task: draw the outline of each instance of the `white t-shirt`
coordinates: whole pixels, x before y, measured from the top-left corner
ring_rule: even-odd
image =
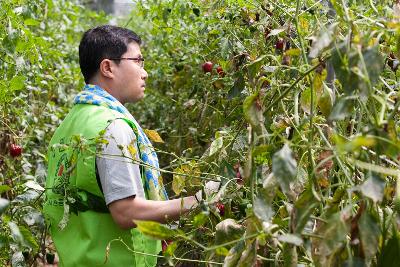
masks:
[[[140,159],[139,157],[136,140],[136,136],[131,128],[126,122],[121,119],[116,119],[107,127],[104,137],[108,142],[108,144],[104,144],[96,157],[96,164],[106,204],[108,205],[114,201],[133,196],[145,198],[145,195],[141,178],[139,165],[130,158]],[[129,144],[137,154],[132,156],[128,148]]]

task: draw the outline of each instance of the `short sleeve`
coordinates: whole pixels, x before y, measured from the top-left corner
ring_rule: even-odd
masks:
[[[121,119],[116,119],[106,129],[104,137],[108,142],[108,144],[104,144],[96,156],[96,163],[100,180],[104,195],[106,204],[108,205],[114,201],[134,196],[145,198],[143,186],[141,178],[139,165],[132,159],[139,159],[136,137],[132,129],[126,122]]]

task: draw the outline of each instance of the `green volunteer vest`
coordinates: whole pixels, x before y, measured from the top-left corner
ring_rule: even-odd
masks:
[[[123,119],[136,131],[134,124],[126,119],[122,114],[105,107],[94,105],[79,104],[74,106],[65,119],[58,128],[51,139],[48,154],[48,175],[46,181],[46,198],[43,210],[60,260],[59,266],[63,267],[124,266],[133,266],[140,267],[155,266],[158,258],[151,256],[145,256],[128,250],[127,246],[134,251],[151,254],[157,254],[162,250],[160,241],[151,239],[140,233],[137,229],[123,230],[116,225],[105,204],[104,197],[98,184],[96,176],[95,157],[99,138],[109,124],[116,119]],[[63,230],[59,229],[59,224],[63,217],[65,199],[69,205],[69,218]],[[120,239],[127,245],[117,241],[112,242],[107,248],[110,241]]]

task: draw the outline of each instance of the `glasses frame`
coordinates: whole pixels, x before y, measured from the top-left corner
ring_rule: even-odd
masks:
[[[130,60],[135,61],[140,64],[138,65],[142,68],[144,68],[144,63],[145,59],[142,57],[138,57],[134,58],[130,57],[122,57],[120,58],[110,58],[110,60]]]

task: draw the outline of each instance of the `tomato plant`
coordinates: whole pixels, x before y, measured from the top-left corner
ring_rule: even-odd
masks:
[[[400,208],[399,183],[399,89],[398,76],[400,29],[400,5],[398,1],[311,0],[245,1],[166,0],[162,1],[138,1],[129,18],[119,18],[118,23],[139,33],[144,41],[142,49],[149,75],[145,98],[142,102],[128,105],[135,117],[147,128],[156,130],[165,142],[156,145],[164,178],[172,199],[198,192],[208,180],[219,180],[223,183],[218,194],[208,197],[194,210],[179,220],[179,230],[146,222],[139,222],[137,227],[155,238],[166,240],[159,265],[288,266],[306,265],[311,266],[396,266],[396,256],[400,253],[398,220]],[[104,17],[87,10],[77,1],[6,1],[0,3],[0,16],[3,22],[0,28],[1,51],[0,72],[4,78],[0,83],[1,124],[0,149],[0,264],[7,265],[25,262],[31,264],[39,257],[53,261],[55,251],[46,233],[41,208],[46,159],[45,153],[49,139],[71,105],[71,99],[83,83],[79,73],[76,48],[80,34],[92,25],[106,22]],[[23,150],[10,150],[11,144],[21,146]]]
[[[30,266],[40,258],[54,259],[54,247],[47,235],[44,219],[41,213],[46,169],[46,151],[51,135],[68,111],[72,98],[83,85],[80,76],[77,53],[77,47],[81,33],[89,26],[98,23],[105,22],[101,15],[87,10],[77,1],[55,1],[49,0],[27,1],[13,1],[5,0],[0,2],[0,17],[2,22],[0,28],[1,55],[0,68],[2,78],[0,85],[0,266]]]
[[[327,265],[331,266],[360,264],[384,266],[393,266],[399,240],[397,222],[397,183],[399,162],[398,89],[397,67],[399,32],[399,6],[398,2],[362,3],[354,1],[163,1],[155,4],[142,1],[131,16],[145,21],[139,25],[131,18],[126,25],[138,30],[145,40],[144,54],[148,57],[149,93],[143,102],[130,108],[147,126],[158,130],[166,142],[159,148],[168,181],[176,198],[199,189],[198,183],[187,183],[191,179],[221,179],[223,186],[218,194],[202,203],[198,209],[180,220],[181,232],[169,236],[178,246],[166,254],[169,264],[184,264],[186,259],[228,266],[250,266],[262,263],[267,266]],[[221,68],[225,74],[205,73],[199,66],[208,61]]]

